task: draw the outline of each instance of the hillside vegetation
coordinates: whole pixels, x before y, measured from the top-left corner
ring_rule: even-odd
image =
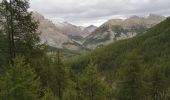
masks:
[[[88,64],[92,62],[98,66],[99,71],[106,79],[116,90],[114,91],[117,99],[120,100],[129,100],[131,99],[129,98],[134,98],[130,100],[142,100],[146,99],[153,100],[169,100],[167,95],[169,95],[170,81],[170,52],[169,54],[170,48],[170,18],[167,18],[167,19],[154,27],[139,35],[133,38],[124,40],[118,41],[107,46],[99,49],[97,49],[87,54],[86,54],[69,59],[68,64],[73,68],[75,72],[81,72]]]
[[[71,64],[72,67],[76,69],[80,69],[87,65],[90,61],[92,61],[97,64],[102,70],[110,70],[115,71],[115,69],[119,68],[122,62],[123,63],[124,62],[129,54],[134,51],[143,59],[144,66],[147,67],[153,67],[155,63],[160,63],[161,65],[163,61],[164,65],[166,63],[168,63],[168,59],[170,59],[169,51],[170,49],[170,18],[167,18],[166,20],[152,28],[147,30],[147,31],[135,37],[130,39],[122,40],[116,42],[102,48],[97,49],[89,53],[79,56],[75,57],[70,60]]]

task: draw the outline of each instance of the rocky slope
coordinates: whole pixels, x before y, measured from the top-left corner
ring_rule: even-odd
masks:
[[[54,24],[50,21],[46,19],[41,15],[38,13],[34,13],[33,16],[35,19],[36,20],[40,21],[39,22],[39,29],[41,32],[41,37],[40,35],[41,41],[42,43],[46,43],[50,46],[54,47],[61,48],[63,47],[63,43],[70,42],[71,42],[71,40],[67,35],[63,34],[63,31],[59,28],[54,25],[56,24]]]
[[[42,33],[40,37],[41,37],[41,42],[44,43],[46,42],[47,44],[48,45],[52,47],[61,48],[77,51],[83,51],[87,49],[93,49],[109,44],[114,41],[125,39],[133,37],[139,33],[140,33],[151,27],[152,27],[165,19],[165,17],[157,15],[151,14],[149,16],[145,17],[133,16],[129,18],[122,20],[124,19],[112,19],[108,21],[102,25],[98,28],[95,26],[91,25],[87,27],[85,27],[73,25],[67,22],[61,23],[55,23],[55,24],[51,21],[47,19],[46,19],[41,15],[37,13],[34,13],[33,15],[35,19],[39,21],[40,22],[39,29]]]
[[[133,16],[124,20],[122,19],[112,19],[105,23],[94,31],[91,35],[87,36],[84,43],[85,46],[92,49],[103,46],[104,45],[108,44],[114,41],[125,39],[133,37],[139,33],[140,33],[146,30],[147,29],[152,27],[162,21],[165,20],[165,17],[157,15],[152,14],[148,15],[150,16],[144,17]]]
[[[39,21],[39,29],[41,32],[40,38],[42,43],[46,43],[48,45],[52,47],[59,48],[63,48],[76,51],[84,51],[82,50],[86,49],[79,40],[79,38],[77,41],[77,37],[80,37],[81,40],[84,37],[90,35],[93,30],[93,28],[89,27],[84,27],[76,26],[66,22],[62,23],[55,23],[55,24],[51,21],[45,18],[40,14],[36,12],[34,12],[33,15],[34,19],[38,21]]]
[[[92,33],[96,28],[97,30],[97,27],[93,25],[87,26],[89,27],[78,26],[71,24],[67,22],[63,22],[65,23],[60,23],[64,26],[60,27],[61,31],[62,29],[64,33],[71,36],[78,36],[85,37],[89,35],[90,33],[91,35],[91,31]],[[57,25],[56,23],[56,27],[59,27]]]

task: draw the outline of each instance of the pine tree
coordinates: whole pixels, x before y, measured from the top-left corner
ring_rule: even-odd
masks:
[[[81,95],[83,99],[84,100],[106,100],[109,98],[107,98],[110,91],[109,88],[109,86],[107,85],[99,74],[97,70],[97,66],[93,64],[89,64],[85,70],[82,74],[80,78],[80,87]]]
[[[59,99],[60,100],[62,100],[63,94],[66,88],[67,88],[68,80],[68,71],[67,66],[66,68],[62,61],[60,57],[59,51],[56,58],[54,58],[54,63],[51,69],[52,70],[51,72],[50,83],[49,81],[50,87],[55,94]]]
[[[57,98],[49,87],[47,87],[45,91],[45,94],[41,100],[58,100],[58,98]]]
[[[14,60],[14,64],[9,70],[2,78],[1,76],[0,83],[0,100],[38,100],[39,97],[40,85],[39,79],[37,77],[34,71],[29,65],[25,63],[24,59],[21,57],[19,57]]]
[[[142,77],[143,73],[142,75],[141,59],[138,55],[137,57],[137,53],[133,51],[124,62],[122,65],[124,66],[120,71],[120,78],[118,83],[116,84],[118,84],[117,91],[117,99],[120,100],[144,100],[144,96],[145,96],[144,92],[145,87],[145,83]]]
[[[3,27],[5,24],[5,20],[4,13],[5,15],[4,7],[5,9],[3,2],[0,2],[0,73],[3,73],[4,72],[4,68],[7,66],[8,62],[8,60],[7,60],[9,56],[8,51],[8,46],[7,35],[5,33],[4,27]]]
[[[164,67],[160,66],[156,65],[158,66],[154,66],[152,69],[151,67],[149,80],[151,84],[150,86],[151,90],[150,89],[150,94],[153,100],[167,100],[168,93],[169,83],[168,85],[168,80],[165,75]]]
[[[8,59],[7,61],[8,57],[8,45],[6,39],[6,37],[0,29],[0,75],[2,72],[3,74],[6,68],[7,70],[6,66],[8,65]]]
[[[78,97],[78,95],[76,91],[76,83],[70,80],[69,79],[68,85],[63,94],[63,100],[79,100]]]
[[[39,45],[40,40],[39,37],[40,32],[38,32],[38,22],[34,21],[32,17],[32,13],[28,12],[29,7],[29,3],[28,0],[3,0],[3,1],[1,4],[3,8],[3,11],[0,11],[3,15],[2,15],[4,23],[2,27],[3,27],[5,31],[4,31],[7,36],[8,36],[9,52],[9,59],[12,63],[12,59],[14,59],[16,55],[20,55],[24,56],[27,60],[31,60],[31,58],[34,58],[40,55],[41,51],[44,47],[41,45]]]

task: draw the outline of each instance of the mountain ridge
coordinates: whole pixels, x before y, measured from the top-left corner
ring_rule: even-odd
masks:
[[[84,48],[89,49],[93,49],[101,47],[105,45],[107,45],[115,41],[121,40],[133,37],[137,35],[139,33],[144,31],[153,26],[157,24],[165,19],[165,17],[159,15],[151,14],[148,16],[144,17],[136,16],[132,16],[126,19],[111,19],[109,20],[99,27],[97,27],[93,25],[89,25],[88,27],[78,26],[71,24],[67,22],[59,23],[54,23],[46,18],[37,12],[33,13],[33,14],[36,20],[40,21],[40,25],[39,29],[42,33],[40,37],[43,44],[44,43],[45,43],[50,46],[58,48],[63,48],[72,50],[77,51],[81,51],[83,47]]]
[[[153,67],[155,67],[155,65],[163,65],[162,67],[169,65],[170,55],[169,56],[170,46],[170,17],[164,21],[158,24],[144,32],[132,38],[118,41],[112,43],[104,47],[99,48],[92,51],[88,53],[78,56],[71,58],[73,59],[68,59],[68,65],[70,65],[73,69],[77,71],[77,72],[82,70],[91,62],[92,62],[98,66],[101,72],[102,73],[109,78],[109,80],[113,81],[112,77],[116,77],[116,74],[115,74],[118,70],[122,68],[122,63],[124,63],[128,57],[128,55],[132,52],[134,52],[142,59],[143,63],[143,67],[147,70]]]
[[[84,44],[85,45],[89,48],[95,49],[95,48],[103,46],[115,41],[130,38],[136,36],[137,34],[146,30],[149,28],[150,28],[162,21],[165,20],[166,17],[165,17],[158,15],[150,14],[150,15],[146,17],[132,16],[126,19],[111,19],[106,22],[98,28],[87,37],[86,38]]]

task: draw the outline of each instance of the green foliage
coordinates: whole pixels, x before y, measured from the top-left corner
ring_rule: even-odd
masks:
[[[38,100],[40,88],[40,84],[39,80],[36,75],[34,71],[29,65],[25,63],[24,59],[21,57],[19,57],[14,60],[14,66],[11,66],[11,67],[6,74],[2,77],[1,76],[0,83],[1,84],[0,87],[1,91],[0,92],[0,100]]]
[[[7,60],[9,56],[8,51],[7,37],[5,36],[1,30],[0,31],[0,73],[4,73],[2,72],[6,69],[5,66],[8,65],[8,60]]]
[[[145,90],[145,83],[143,79],[143,72],[141,64],[141,58],[137,56],[135,52],[132,52],[128,57],[123,64],[124,68],[121,69],[119,73],[120,73],[120,77],[117,83],[118,84],[117,97],[118,100],[143,100],[144,98],[145,92],[144,88]]]
[[[54,94],[50,88],[46,88],[45,93],[45,94],[41,100],[59,100]]]
[[[84,100],[104,100],[108,99],[108,97],[110,90],[109,92],[109,87],[104,81],[104,76],[103,78],[101,77],[100,76],[97,71],[97,66],[92,64],[89,64],[91,65],[87,65],[89,66],[85,69],[80,78],[80,92],[83,99]]]
[[[141,55],[143,62],[143,66],[148,67],[152,67],[154,63],[158,61],[159,57],[160,58],[164,61],[168,61],[169,63],[170,57],[169,57],[170,43],[169,45],[170,39],[170,33],[169,35],[170,29],[169,27],[170,19],[169,17],[167,20],[163,22],[141,34],[133,38],[125,40],[118,41],[111,44],[105,47],[97,49],[93,51],[86,54],[84,54],[80,56],[74,57],[71,59],[69,59],[68,64],[69,65],[76,70],[83,70],[89,63],[91,58],[92,60],[93,58],[93,62],[99,66],[99,70],[100,70],[103,72],[107,71],[108,72],[112,72],[110,73],[108,73],[110,78],[110,74],[113,76],[115,76],[114,74],[114,70],[115,72],[123,65],[121,65],[127,57],[131,51],[136,50],[134,51],[138,52],[138,55]]]
[[[68,86],[63,94],[63,100],[80,100],[78,98],[78,94],[76,90],[76,83],[70,80],[69,79]]]
[[[24,56],[27,61],[31,62],[30,60],[33,58],[37,58],[44,53],[44,45],[41,45],[39,44],[40,40],[39,38],[40,32],[38,32],[38,22],[34,21],[32,17],[32,13],[28,12],[29,6],[29,2],[26,0],[2,0],[4,1],[0,3],[1,6],[0,11],[0,16],[1,14],[0,20],[2,20],[2,23],[0,27],[1,28],[3,29],[3,34],[7,37],[6,39],[6,43],[8,43],[8,49],[6,52],[10,55],[7,60],[12,62],[12,59],[14,59],[16,55],[20,55]]]
[[[65,68],[65,66],[61,60],[60,57],[59,52],[57,56],[57,57],[54,58],[54,62],[53,64],[50,73],[51,71],[50,78],[50,82],[49,80],[50,87],[55,94],[59,99],[60,100],[61,100],[64,92],[67,87],[68,84],[69,72],[67,68],[66,66]]]
[[[149,78],[151,87],[150,92],[150,94],[154,100],[168,100],[166,99],[168,94],[169,84],[167,77],[165,76],[164,67],[156,65],[154,65],[156,66],[150,69],[150,74]]]
[[[146,91],[144,95],[144,98],[148,100],[154,100],[153,93],[157,89],[159,93],[159,95],[164,95],[164,97],[169,98],[170,90],[170,86],[168,85],[170,82],[169,74],[170,58],[169,54],[170,48],[170,18],[167,18],[166,20],[157,25],[143,33],[142,33],[137,36],[133,38],[119,41],[113,43],[105,47],[101,48],[80,56],[74,57],[73,58],[68,60],[68,65],[70,65],[75,71],[79,73],[83,71],[90,62],[91,61],[98,65],[99,72],[104,76],[106,76],[106,79],[111,85],[113,81],[119,82],[116,80],[120,80],[128,82],[129,81],[123,80],[117,74],[118,71],[123,70],[124,75],[123,76],[131,77],[138,79],[136,84],[141,83],[137,86],[141,87],[143,87],[139,85],[144,85],[144,89],[147,89],[141,91],[133,90],[136,95],[136,96],[141,92]],[[135,56],[140,58],[142,62],[137,65],[138,66],[141,66],[143,74],[140,73],[140,67],[139,67],[139,69],[135,69],[135,67],[131,66],[132,60],[128,60],[130,55],[131,55],[132,50],[136,52]],[[154,71],[156,66],[161,67],[163,71],[158,72],[160,71],[150,72],[149,70],[153,70]],[[135,76],[135,73],[130,72],[134,70],[138,70],[138,71]],[[128,88],[127,92],[129,93],[131,87],[126,87]],[[134,61],[138,64],[138,60],[134,59]],[[160,99],[159,96],[155,100]],[[149,80],[148,77],[152,77]],[[154,88],[153,84],[156,84]],[[160,88],[158,89],[155,88],[158,87]],[[153,92],[152,89],[154,89],[154,90]],[[122,87],[124,86],[123,84]]]

